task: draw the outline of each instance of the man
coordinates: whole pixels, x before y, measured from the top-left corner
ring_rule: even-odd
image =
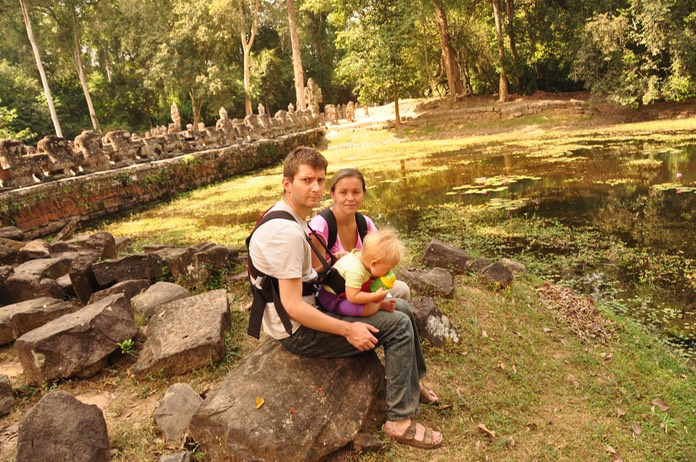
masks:
[[[428,449],[440,447],[443,435],[411,420],[418,410],[419,401],[436,404],[438,398],[430,389],[420,384],[420,379],[425,373],[425,364],[409,304],[399,299],[394,313],[382,311],[368,317],[352,317],[335,315],[321,311],[314,304],[314,292],[306,289],[306,283],[316,280],[317,274],[312,267],[311,248],[307,237],[308,229],[305,221],[312,210],[319,205],[323,195],[326,178],[327,161],[317,150],[307,147],[298,147],[287,156],[284,162],[282,185],[284,190],[283,197],[266,214],[282,211],[290,214],[293,220],[277,218],[259,222],[249,241],[249,256],[254,269],[268,277],[277,279],[276,290],[279,301],[267,303],[263,312],[262,324],[265,332],[279,341],[290,352],[308,357],[323,358],[352,356],[380,346],[384,347],[386,381],[387,421],[384,427],[385,433],[401,443]],[[252,283],[261,290],[263,277],[252,278]]]

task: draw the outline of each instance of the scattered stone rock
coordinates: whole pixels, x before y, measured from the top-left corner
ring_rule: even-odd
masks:
[[[182,374],[209,363],[219,361],[224,357],[225,349],[224,336],[231,326],[231,317],[225,289],[219,289],[160,305],[152,317],[147,327],[147,339],[132,371],[143,375],[149,372],[159,374]]]
[[[74,234],[78,227],[80,220],[78,217],[74,217],[68,221],[68,222],[60,232],[56,234],[55,239],[54,237],[54,242],[59,242],[64,241],[70,238]]]
[[[50,250],[49,245],[45,240],[37,239],[39,240],[34,240],[27,243],[19,250],[16,262],[20,264],[31,260],[45,258],[50,258]]]
[[[381,450],[384,445],[383,441],[376,436],[370,433],[363,432],[359,432],[356,436],[352,443],[352,449],[358,453],[375,452]]]
[[[24,234],[22,230],[16,227],[12,226],[6,226],[4,227],[0,227],[0,238],[8,239],[16,241],[23,241],[25,238]]]
[[[96,406],[83,404],[67,392],[55,391],[46,395],[24,415],[19,425],[16,462],[49,462],[60,461],[83,462],[108,462],[110,457],[107,429],[102,411]]]
[[[117,259],[113,259],[102,261],[92,264],[92,270],[96,280],[101,288],[107,288],[118,282],[135,279],[147,279],[154,283],[162,275],[162,271],[164,263],[161,258],[155,254],[136,254]]]
[[[457,330],[451,323],[448,317],[442,314],[432,298],[428,297],[421,297],[412,301],[413,312],[420,336],[430,342],[433,346],[438,347],[446,346],[448,344],[460,344],[461,338]]]
[[[0,303],[7,304],[12,304],[40,297],[49,297],[62,299],[64,295],[61,286],[53,279],[29,272],[19,271],[17,266],[12,274],[8,276],[4,283],[4,289],[0,294]],[[34,263],[31,261],[24,264]]]
[[[442,268],[435,268],[429,271],[413,270],[401,269],[397,271],[397,277],[407,283],[411,289],[419,293],[440,296],[447,298],[452,298],[454,294],[454,287],[452,275],[446,270]]]
[[[0,237],[0,263],[3,264],[11,265],[16,263],[17,259],[20,249],[24,247],[25,243],[17,241]]]
[[[124,252],[129,249],[132,245],[132,239],[129,237],[122,237],[115,239],[115,246],[116,254],[123,252]],[[115,254],[112,258],[116,258]]]
[[[79,300],[84,304],[88,304],[93,293],[99,291],[99,285],[93,273],[92,266],[99,258],[97,253],[89,252],[85,252],[79,254],[71,263],[69,271],[69,276],[74,290]]]
[[[523,264],[514,260],[507,258],[503,258],[498,261],[514,273],[522,274],[526,272],[526,266]]]
[[[0,375],[0,417],[4,416],[10,413],[16,402],[16,400],[13,394],[12,387],[8,376],[3,374],[4,375]]]
[[[190,280],[194,272],[194,263],[193,263],[195,252],[193,248],[163,248],[154,252],[162,258],[175,281],[186,281]]]
[[[24,334],[66,314],[79,310],[80,306],[72,302],[62,300],[48,297],[39,298],[25,301],[3,307],[0,311],[0,345],[4,345],[13,341]]]
[[[495,287],[496,288],[501,289],[510,285],[513,279],[513,272],[500,262],[495,262],[485,268],[480,273],[480,278],[484,283]]]
[[[424,251],[421,260],[424,265],[443,268],[450,270],[458,274],[462,274],[468,270],[468,264],[472,259],[470,255],[463,250],[452,246],[436,239],[432,239]]]
[[[166,454],[161,456],[158,462],[191,462],[190,453],[187,451],[177,453],[173,454]]]
[[[93,375],[105,366],[109,355],[118,349],[120,343],[135,336],[137,331],[129,301],[123,294],[114,294],[70,314],[65,315],[23,335],[15,341],[15,347],[26,377],[32,383],[41,383],[59,378],[86,377]]]
[[[469,270],[475,272],[479,273],[484,269],[493,263],[492,261],[483,257],[480,257],[475,260],[471,261],[469,265]]]
[[[166,443],[173,444],[178,447],[183,443],[185,432],[193,415],[198,409],[203,400],[200,396],[190,385],[182,383],[178,383],[169,387],[166,392],[163,399],[155,412],[154,417],[156,423],[163,435]]]
[[[131,302],[132,306],[136,313],[139,313],[149,318],[158,306],[174,301],[189,297],[192,295],[187,289],[177,284],[166,282],[157,282],[151,286],[144,292],[132,298]]]
[[[76,296],[72,282],[68,273],[56,279],[56,281],[61,288],[64,294],[71,298]]]
[[[86,250],[96,253],[98,259],[112,259],[116,258],[117,254],[116,239],[115,241],[114,236],[107,232],[98,232],[88,236],[84,242],[83,247]]]
[[[123,294],[132,302],[133,298],[147,290],[151,284],[148,279],[139,279],[135,280],[129,280],[118,283],[106,289],[101,290],[94,293],[91,296],[88,303],[91,304],[96,302],[110,295],[117,294]]]
[[[269,340],[248,355],[238,368],[229,373],[216,389],[208,394],[189,424],[189,433],[210,460],[315,461],[343,447],[354,439],[361,427],[384,376],[384,368],[374,352],[370,352],[350,358],[334,359],[312,359],[288,353],[277,341]]]

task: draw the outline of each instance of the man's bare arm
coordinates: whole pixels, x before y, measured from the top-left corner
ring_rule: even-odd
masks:
[[[376,346],[377,340],[373,334],[378,332],[377,328],[366,323],[360,322],[348,322],[328,316],[316,308],[306,303],[302,298],[302,283],[300,278],[292,279],[279,279],[280,299],[289,315],[292,319],[308,328],[345,337],[349,343],[361,351],[371,350]]]

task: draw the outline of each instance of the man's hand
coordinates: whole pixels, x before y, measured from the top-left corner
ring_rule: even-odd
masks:
[[[371,334],[379,332],[377,328],[369,324],[361,322],[352,322],[350,328],[350,330],[346,338],[351,345],[361,351],[368,351],[374,349],[377,343],[377,338]]]

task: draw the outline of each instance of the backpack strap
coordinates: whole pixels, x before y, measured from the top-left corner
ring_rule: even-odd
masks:
[[[326,208],[317,213],[324,218],[327,223],[328,233],[326,248],[329,249],[329,254],[331,257],[333,263],[334,257],[330,251],[336,243],[338,232],[336,219],[331,208]],[[355,217],[359,236],[362,241],[366,235],[368,230],[366,217],[363,214],[356,212]]]
[[[247,333],[259,340],[261,326],[264,312],[268,303],[273,303],[277,313],[287,333],[292,335],[292,323],[288,314],[280,299],[278,279],[267,275],[259,270],[254,266],[249,252],[249,245],[254,232],[263,224],[274,219],[283,219],[296,222],[295,218],[288,212],[280,210],[264,213],[256,223],[251,233],[246,239],[247,253],[247,270],[253,282],[250,283],[253,299],[250,314],[250,318]],[[315,283],[303,283],[302,296],[313,295],[316,288]],[[313,252],[325,262],[319,250],[309,238],[309,236],[305,236]],[[256,282],[260,277],[261,288],[257,287]],[[325,270],[328,270],[328,263],[325,263]]]

